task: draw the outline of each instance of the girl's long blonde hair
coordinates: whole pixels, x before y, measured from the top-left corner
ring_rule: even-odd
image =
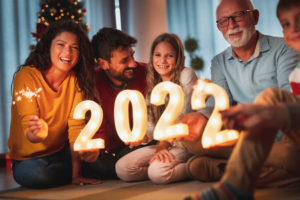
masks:
[[[150,96],[153,89],[158,83],[162,82],[162,78],[161,77],[155,70],[153,64],[153,57],[154,51],[157,45],[162,42],[166,42],[170,44],[172,46],[176,53],[176,66],[173,72],[172,72],[170,81],[180,85],[180,80],[179,82],[181,72],[184,68],[184,63],[185,59],[184,52],[184,48],[182,42],[178,36],[174,34],[168,33],[164,33],[160,35],[153,41],[153,42],[151,47],[150,58],[147,68],[147,77],[146,75],[147,83],[147,88],[148,86],[147,94],[148,102],[150,102]],[[163,112],[166,106],[165,105],[159,106],[157,106],[149,104],[148,109],[148,114],[150,121],[154,124],[156,124],[159,118]]]

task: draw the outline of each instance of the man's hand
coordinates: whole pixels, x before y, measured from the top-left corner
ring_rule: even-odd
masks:
[[[282,129],[287,127],[288,121],[288,112],[285,106],[282,104],[274,106],[261,105],[257,104],[239,104],[239,105],[231,107],[223,111],[220,111],[224,125],[225,127],[229,129],[246,130],[250,131],[257,130],[261,130],[267,128],[278,129]]]
[[[132,142],[125,142],[125,145],[129,145],[130,150],[131,149],[137,146],[138,146],[143,143],[147,143],[150,142],[147,135],[145,135],[143,139],[138,141]]]
[[[39,118],[36,116],[30,116],[28,123],[28,130],[26,134],[27,139],[33,143],[38,143],[43,141],[48,135],[48,127],[47,123],[43,120]]]
[[[208,121],[206,117],[202,114],[198,112],[191,112],[193,113],[189,113],[181,117],[181,119],[177,122],[179,123],[183,123],[188,125],[189,129],[189,134],[188,136],[184,136],[180,138],[177,138],[180,140],[193,141],[197,140],[202,134],[206,125],[207,121]]]
[[[144,140],[138,140],[140,141],[132,142],[125,142],[125,145],[128,145],[131,150],[133,148],[140,145],[143,141]]]
[[[79,151],[79,156],[82,161],[88,162],[92,163],[90,162],[95,162],[100,154],[100,150],[98,149],[93,149],[89,150],[83,150]]]

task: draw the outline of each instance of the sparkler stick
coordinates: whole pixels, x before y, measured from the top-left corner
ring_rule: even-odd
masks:
[[[23,89],[15,93],[15,101],[12,101],[12,104],[15,105],[17,100],[17,102],[22,100],[22,98],[28,99],[31,103],[32,102],[32,98],[34,97],[38,98],[40,97],[39,93],[40,93],[42,89],[40,88],[36,89],[33,91],[31,91],[27,86],[26,89]]]

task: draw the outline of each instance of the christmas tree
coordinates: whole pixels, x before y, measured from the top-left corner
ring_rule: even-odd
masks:
[[[84,17],[86,14],[86,9],[83,8],[83,3],[78,0],[41,0],[41,9],[39,13],[38,14],[38,22],[36,26],[36,33],[32,33],[33,36],[38,40],[45,29],[52,23],[56,21],[63,20],[74,20],[75,22],[80,24],[83,28],[85,30],[88,32],[89,28],[88,23],[87,25],[84,21]]]

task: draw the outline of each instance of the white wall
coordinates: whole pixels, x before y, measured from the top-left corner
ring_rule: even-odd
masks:
[[[135,59],[138,61],[148,62],[149,58],[150,51],[151,45],[154,39],[160,34],[168,31],[167,13],[166,0],[130,0],[128,10],[129,15],[128,34],[135,37],[138,41],[136,48]]]

